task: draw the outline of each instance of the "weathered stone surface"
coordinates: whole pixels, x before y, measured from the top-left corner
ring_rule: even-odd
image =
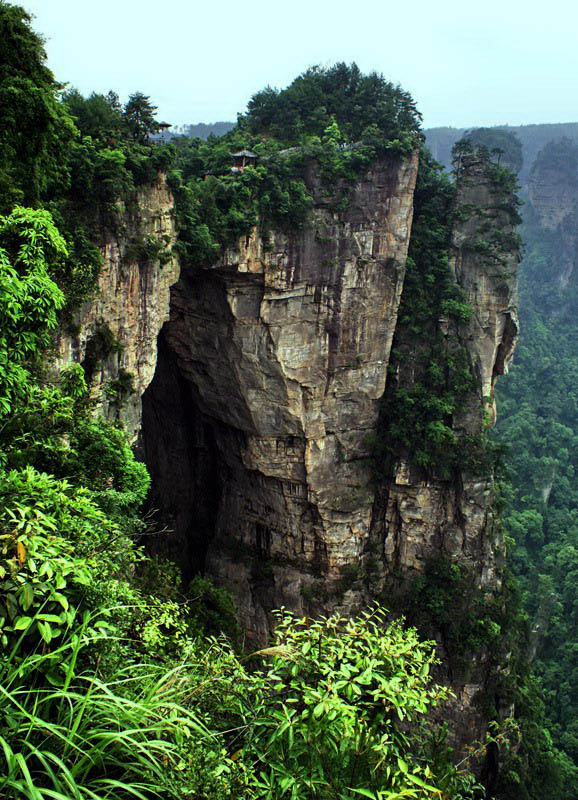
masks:
[[[469,156],[463,165],[458,185],[457,206],[468,211],[454,229],[451,268],[473,311],[471,321],[452,326],[442,318],[438,323],[448,347],[464,346],[480,386],[463,408],[453,416],[452,427],[460,435],[474,437],[495,420],[494,387],[496,378],[506,370],[517,340],[516,278],[519,250],[509,213],[501,207],[504,199],[491,177],[491,169],[475,156]],[[472,474],[465,469],[451,478],[436,476],[435,465],[427,471],[414,467],[403,459],[394,465],[389,478],[377,496],[368,546],[370,558],[378,556],[381,563],[381,578],[385,591],[398,592],[434,557],[446,556],[467,566],[480,587],[495,591],[501,584],[495,565],[502,555],[503,548],[496,535],[493,485],[490,476]],[[411,385],[417,378],[424,380],[424,375],[414,376],[415,366],[411,359],[401,365],[403,385]],[[405,325],[398,329],[398,344],[405,342],[405,351],[420,347]],[[481,246],[497,231],[501,232],[498,243],[486,248]]]
[[[401,610],[412,580],[434,560],[446,558],[465,567],[473,588],[488,596],[500,591],[504,549],[496,519],[494,486],[490,475],[473,473],[465,467],[448,477],[437,476],[435,464],[425,471],[400,458],[376,496],[365,564],[371,567],[372,582],[367,595],[378,592],[382,600]],[[464,408],[453,415],[451,424],[457,435],[475,438],[495,419],[494,388],[496,378],[506,370],[517,340],[516,282],[519,248],[512,223],[515,217],[491,168],[474,155],[465,157],[458,185],[457,204],[465,213],[454,229],[451,268],[473,311],[470,321],[456,324],[440,318],[438,325],[448,349],[464,346],[480,386],[472,393]],[[491,654],[483,650],[471,655],[467,668],[454,669],[452,651],[434,623],[430,632],[437,640],[442,665],[439,678],[451,684],[455,697],[441,713],[446,720],[451,719],[452,738],[458,747],[484,737],[485,719],[476,702],[487,679]],[[396,333],[395,346],[420,347],[407,325],[401,324]],[[423,374],[412,374],[416,367],[411,358],[400,366],[404,386],[425,378]],[[456,615],[468,610],[456,608]]]
[[[493,234],[500,232],[509,237],[515,232],[507,211],[499,207],[505,196],[497,190],[490,173],[479,159],[470,157],[470,162],[459,183],[458,204],[463,208],[472,209],[469,219],[455,226],[453,268],[457,283],[463,288],[474,313],[470,324],[462,326],[461,336],[467,348],[481,382],[482,396],[490,406],[494,417],[494,384],[497,377],[505,372],[512,357],[518,337],[517,296],[517,269],[520,259],[519,246],[514,239],[494,241]],[[484,244],[490,244],[486,251],[482,248]]]
[[[179,264],[177,258],[169,254],[176,240],[173,199],[162,173],[156,185],[142,187],[130,204],[117,210],[123,226],[115,233],[105,231],[100,245],[103,261],[95,291],[75,315],[74,324],[60,331],[57,343],[57,358],[61,364],[85,359],[88,341],[106,327],[118,345],[96,365],[92,381],[92,390],[101,412],[108,417],[121,419],[130,436],[135,437],[140,427],[142,395],[154,375],[157,358],[157,335],[169,315],[169,288],[179,277]],[[168,261],[161,266],[158,259],[148,260],[137,252],[134,244],[148,241],[159,240],[167,253]],[[133,391],[119,398],[106,391],[121,369],[132,376]],[[69,333],[72,326],[76,333]]]
[[[546,237],[556,235],[556,264],[548,267],[548,280],[557,282],[560,288],[564,289],[578,281],[578,274],[576,253],[578,252],[578,145],[567,138],[548,143],[538,154],[532,168],[528,181],[528,192],[529,204],[538,224],[543,230]]]
[[[365,440],[376,424],[404,277],[417,165],[417,155],[405,161],[393,156],[377,163],[351,190],[347,211],[335,211],[312,170],[309,180],[316,197],[312,222],[306,229],[288,234],[273,233],[266,245],[256,231],[212,268],[186,271],[172,291],[171,318],[163,334],[185,380],[192,386],[199,414],[212,425],[222,470],[216,525],[207,550],[207,569],[233,590],[250,633],[262,638],[269,629],[268,612],[283,603],[299,612],[323,607],[328,584],[340,575],[342,566],[359,563],[371,521],[373,494]],[[165,480],[160,495],[172,494]]]
[[[305,230],[272,234],[265,243],[255,231],[212,267],[186,269],[171,293],[171,315],[161,338],[172,363],[171,372],[155,380],[144,400],[145,416],[174,431],[155,435],[154,424],[145,425],[145,448],[159,503],[167,512],[174,535],[166,546],[190,575],[200,565],[233,591],[249,634],[262,639],[270,628],[269,610],[282,604],[308,614],[339,607],[348,610],[406,585],[433,556],[443,554],[472,566],[480,586],[498,588],[495,564],[501,550],[494,531],[493,491],[489,479],[465,473],[448,481],[398,462],[385,484],[376,490],[367,461],[367,436],[376,428],[379,400],[383,394],[405,271],[417,164],[415,158],[406,162],[393,157],[379,163],[353,187],[346,211],[334,211],[313,170],[308,177],[316,198],[313,219]],[[459,333],[482,385],[479,393],[455,422],[456,430],[479,434],[484,413],[493,410],[493,383],[506,367],[516,340],[515,273],[518,257],[515,245],[487,263],[469,246],[495,212],[496,199],[481,164],[471,163],[459,186],[459,202],[478,211],[455,230],[453,270],[475,311],[471,323],[462,325]],[[162,407],[171,403],[171,423],[162,424]],[[379,566],[370,580],[368,563],[377,557]],[[172,452],[179,454],[170,469]]]
[[[372,542],[377,542],[384,567],[384,584],[392,587],[391,575],[398,575],[400,587],[421,571],[432,557],[446,556],[473,568],[481,585],[498,588],[495,572],[496,546],[494,527],[493,492],[490,482],[465,475],[458,480],[446,480],[428,476],[401,461],[396,467],[387,488],[380,494],[373,518]]]

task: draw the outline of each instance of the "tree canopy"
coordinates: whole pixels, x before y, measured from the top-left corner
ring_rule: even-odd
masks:
[[[158,108],[150,102],[150,97],[146,96],[140,92],[136,92],[129,97],[129,99],[125,105],[122,113],[130,132],[134,139],[142,143],[146,143],[149,135],[158,131],[159,126],[154,114]]]
[[[82,136],[89,136],[94,139],[111,138],[118,138],[124,126],[122,115],[122,108],[118,96],[112,91],[105,95],[93,92],[85,99],[77,89],[72,89],[63,94],[63,99]]]
[[[353,142],[361,139],[375,125],[385,138],[396,139],[403,133],[414,133],[420,130],[421,117],[410,94],[374,72],[364,76],[355,62],[349,65],[342,62],[328,68],[312,67],[299,76],[285,89],[280,91],[269,87],[255,94],[249,102],[247,114],[240,117],[239,124],[254,133],[266,133],[284,142],[293,144],[301,142],[304,136],[322,136],[328,125],[335,121],[346,140]]]
[[[0,161],[0,211],[6,211],[16,202],[37,205],[47,190],[66,185],[67,177],[65,165],[69,144],[74,134],[74,126],[65,108],[59,101],[60,86],[46,65],[46,57],[42,38],[32,30],[30,17],[24,9],[0,0],[0,39],[2,46],[0,57]]]

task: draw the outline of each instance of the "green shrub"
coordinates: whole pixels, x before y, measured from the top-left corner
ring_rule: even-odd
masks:
[[[6,796],[38,800],[117,798],[182,798],[184,791],[194,792],[193,796],[201,798],[235,796],[227,787],[231,774],[240,769],[224,756],[217,737],[209,732],[201,720],[180,702],[190,685],[185,668],[133,664],[109,676],[105,683],[95,672],[75,672],[73,665],[82,660],[82,650],[87,647],[89,625],[87,620],[74,636],[54,653],[69,665],[65,684],[58,689],[42,688],[27,679],[27,669],[39,673],[46,668],[46,656],[31,656],[16,668],[5,662],[0,664],[0,789]]]

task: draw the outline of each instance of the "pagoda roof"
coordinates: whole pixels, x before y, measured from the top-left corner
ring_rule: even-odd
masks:
[[[248,150],[244,149],[234,153],[230,153],[232,157],[239,157],[258,158],[257,154],[254,153]]]

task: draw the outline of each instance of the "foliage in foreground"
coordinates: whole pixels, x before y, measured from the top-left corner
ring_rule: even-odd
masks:
[[[178,700],[183,684],[178,669],[171,670],[162,665],[132,665],[107,676],[104,682],[95,671],[75,670],[75,664],[83,657],[83,650],[91,640],[87,637],[88,616],[70,639],[50,654],[67,661],[66,683],[61,687],[39,684],[34,674],[42,672],[50,658],[41,654],[31,655],[16,666],[7,663],[1,668],[0,712],[7,723],[0,728],[2,774],[0,788],[7,798],[82,798],[174,796],[176,787],[184,788],[183,773],[186,769],[183,744],[195,735],[208,736],[206,729]]]
[[[187,610],[207,589],[196,582],[187,595],[173,578],[152,581],[156,569],[142,569],[146,560],[134,540],[141,528],[137,512],[149,486],[145,469],[136,463],[121,430],[93,419],[82,371],[72,368],[54,383],[40,362],[63,297],[49,274],[50,262],[62,256],[65,247],[47,212],[20,208],[0,221],[0,319],[0,399],[3,460],[0,471],[0,791],[8,798],[200,798],[350,798],[357,795],[383,800],[435,797],[466,783],[446,762],[439,770],[427,754],[426,715],[447,693],[433,682],[434,644],[420,641],[415,631],[389,622],[380,610],[351,621],[337,617],[311,622],[280,613],[275,645],[249,659],[241,659],[225,639],[203,639],[203,626],[216,620]]]
[[[462,796],[466,797],[472,779],[442,762],[442,772],[436,775],[427,749],[428,735],[415,724],[446,692],[431,682],[432,647],[395,623],[388,626],[381,611],[352,621],[334,617],[311,624],[282,613],[275,646],[255,655],[261,666],[249,670],[224,641],[188,640],[178,663],[171,666],[149,655],[148,662],[132,663],[103,674],[91,651],[114,646],[109,624],[100,624],[97,618],[86,613],[62,643],[49,653],[36,650],[19,659],[17,649],[1,664],[0,710],[5,721],[0,727],[2,774],[0,788],[10,797],[154,797],[229,798],[351,798],[357,795],[381,800]],[[43,682],[44,671],[56,659],[63,666],[61,686]]]

